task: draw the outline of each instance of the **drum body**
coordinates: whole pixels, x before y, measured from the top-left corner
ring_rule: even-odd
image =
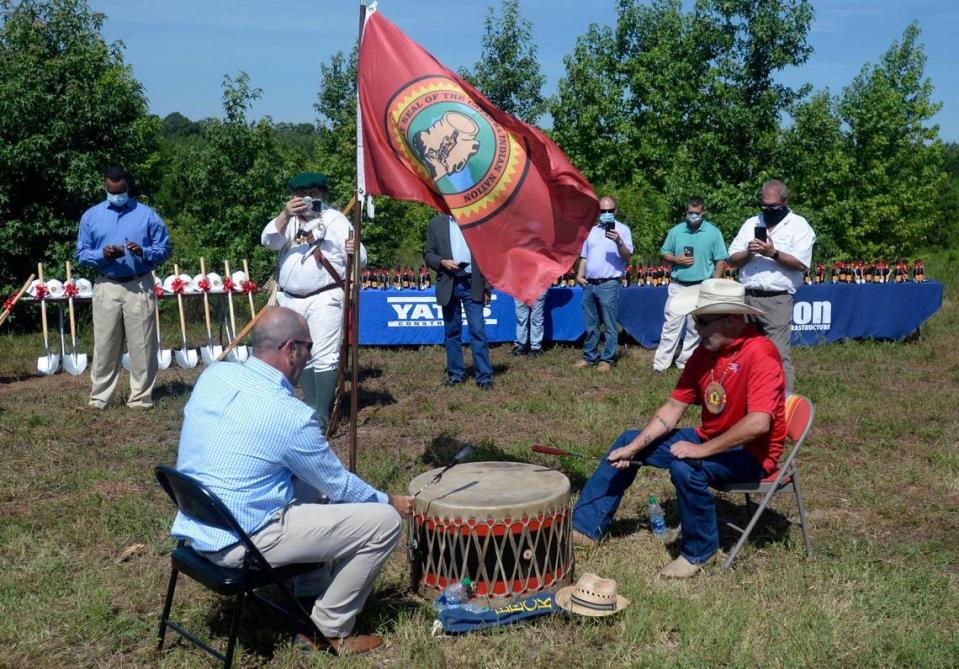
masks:
[[[561,473],[543,466],[506,462],[482,462],[457,465],[446,472],[440,481],[423,489],[414,502],[414,513],[409,522],[409,542],[412,584],[421,596],[436,598],[449,583],[468,577],[476,586],[476,600],[495,606],[521,595],[553,590],[571,582],[574,567],[571,540],[571,497],[569,480]],[[409,484],[410,494],[416,493],[438,473],[438,469],[424,473]]]

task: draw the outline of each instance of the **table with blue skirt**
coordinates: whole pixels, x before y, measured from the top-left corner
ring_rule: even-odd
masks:
[[[882,284],[823,284],[802,286],[795,295],[791,345],[813,345],[852,339],[901,340],[909,336],[942,307],[943,284],[937,280],[922,283]],[[360,318],[359,339],[361,345],[423,345],[444,343],[442,308],[436,303],[434,289],[423,290],[364,290],[360,292]],[[621,289],[618,316],[619,324],[641,347],[654,348],[658,345],[662,328],[667,291],[666,287],[630,286]],[[544,341],[575,341],[584,335],[581,287],[552,287],[548,292],[544,314],[545,328]],[[515,337],[515,314],[513,297],[494,290],[489,305],[485,308],[486,332],[490,342],[512,342]],[[464,315],[463,342],[469,341]]]

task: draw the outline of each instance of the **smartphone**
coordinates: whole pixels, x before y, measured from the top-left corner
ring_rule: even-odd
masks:
[[[460,262],[456,264],[459,268],[461,270],[465,269],[470,263],[463,261]]]
[[[686,257],[694,257],[694,247],[690,246],[685,246],[683,251],[683,255]]]
[[[767,228],[764,226],[756,226],[754,232],[754,238],[764,242],[768,241],[767,232]]]

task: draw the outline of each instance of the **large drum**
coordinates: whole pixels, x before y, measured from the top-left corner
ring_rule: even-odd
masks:
[[[423,489],[414,502],[414,511],[409,523],[410,557],[413,584],[421,596],[436,598],[450,582],[468,577],[476,586],[476,596],[493,605],[498,605],[516,596],[556,589],[571,582],[573,571],[570,482],[562,473],[542,466],[508,462],[478,462],[458,465],[448,470],[438,482]],[[409,484],[410,494],[416,493],[438,473],[438,469],[423,473]]]

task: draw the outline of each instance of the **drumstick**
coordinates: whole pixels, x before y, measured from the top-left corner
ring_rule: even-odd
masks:
[[[450,459],[444,468],[440,471],[427,483],[418,490],[413,496],[415,498],[426,488],[438,482],[442,477],[444,473],[457,464],[461,463],[466,458],[473,453],[473,446],[469,445],[466,445]]]
[[[576,457],[584,459],[592,459],[592,456],[588,456],[583,454],[559,448],[542,445],[532,445],[531,450],[538,453],[550,455]],[[627,463],[631,466],[640,466],[644,463],[636,460],[628,460]]]

